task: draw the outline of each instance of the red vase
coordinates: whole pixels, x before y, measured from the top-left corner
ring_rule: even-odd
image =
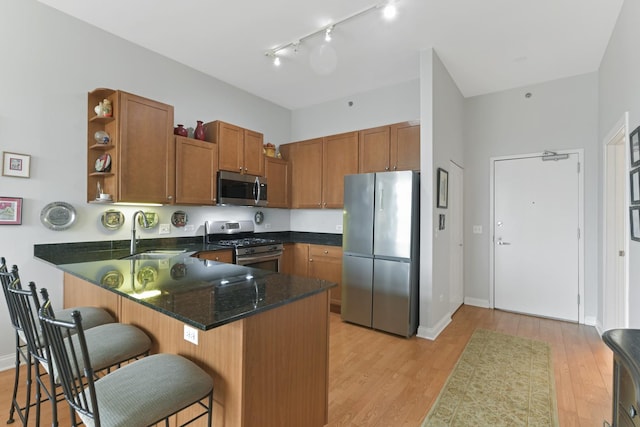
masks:
[[[188,130],[182,126],[184,125],[182,124],[178,124],[177,127],[174,128],[174,134],[177,135],[187,137],[188,135]]]
[[[203,125],[203,121],[197,120],[197,125],[194,131],[194,138],[204,141],[205,139],[205,133]]]

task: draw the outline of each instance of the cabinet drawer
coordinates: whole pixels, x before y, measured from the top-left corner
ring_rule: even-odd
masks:
[[[342,258],[342,248],[338,246],[320,245],[310,245],[309,249],[309,253],[310,257],[329,257]]]
[[[205,259],[219,262],[228,263],[233,263],[233,251],[228,249],[227,250],[207,251],[199,252],[193,256],[201,259]]]

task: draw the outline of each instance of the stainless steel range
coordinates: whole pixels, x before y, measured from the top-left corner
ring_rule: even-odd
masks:
[[[282,242],[272,239],[261,238],[254,234],[254,225],[252,220],[244,220],[242,221],[223,221],[205,222],[205,239],[207,243],[230,247],[234,248],[234,263],[240,265],[269,270],[278,272],[280,268],[280,261],[283,251],[283,246]]]

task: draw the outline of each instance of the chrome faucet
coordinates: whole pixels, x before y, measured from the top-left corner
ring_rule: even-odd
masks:
[[[141,214],[143,223],[145,228],[149,227],[149,224],[145,214],[142,210],[137,210],[139,211],[134,212],[132,219],[131,237],[130,248],[130,255],[134,255],[136,252],[137,243],[136,236],[136,219],[139,214]]]
[[[209,222],[207,219],[204,223],[204,231],[203,240],[203,244],[206,244],[210,242],[208,242],[209,236],[208,238],[209,230]]]

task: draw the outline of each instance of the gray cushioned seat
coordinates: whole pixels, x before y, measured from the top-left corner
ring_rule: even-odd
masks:
[[[101,425],[105,427],[124,427],[147,426],[205,397],[213,388],[212,378],[203,370],[194,363],[183,357],[171,354],[155,354],[147,357],[120,368],[95,382],[95,387]],[[94,426],[93,419],[79,414],[86,426]]]

